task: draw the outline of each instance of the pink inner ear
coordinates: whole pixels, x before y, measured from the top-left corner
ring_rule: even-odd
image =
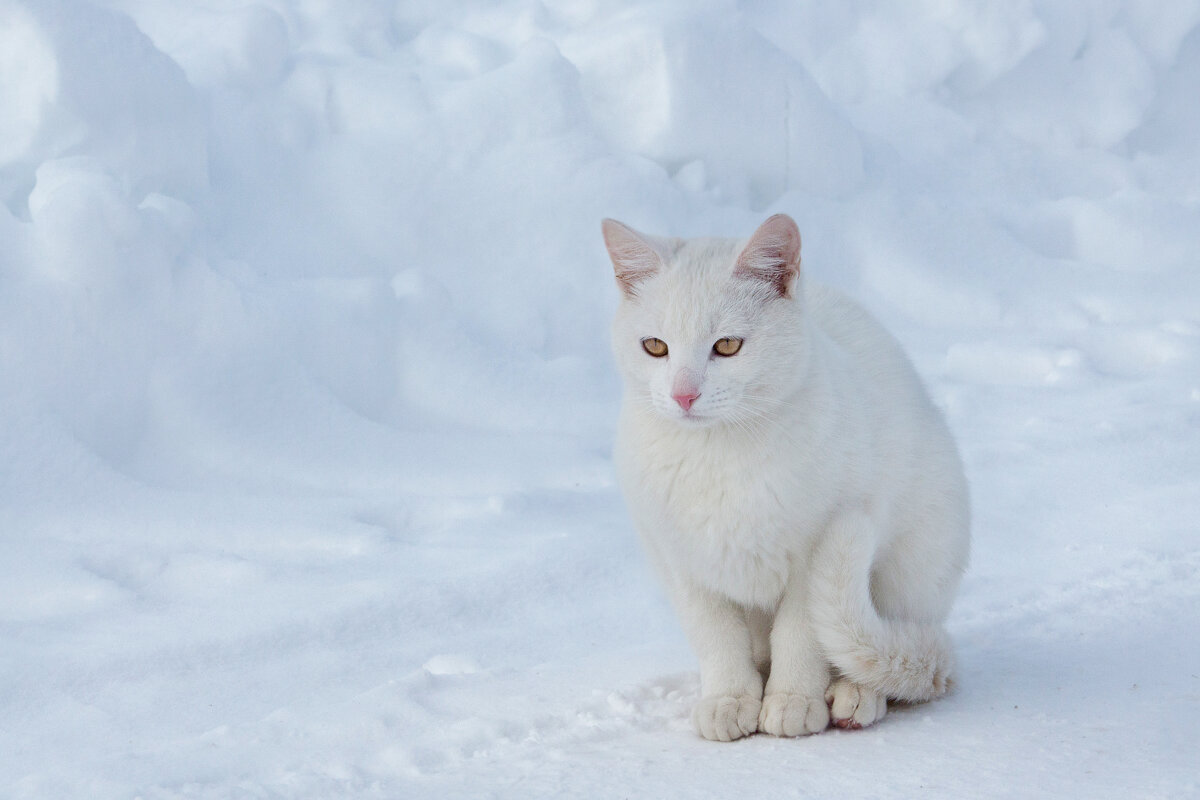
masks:
[[[611,219],[604,219],[602,223],[602,231],[607,248],[614,267],[614,274],[623,292],[630,296],[635,294],[637,284],[656,272],[662,265],[661,256],[649,241],[640,234],[622,223]]]
[[[789,295],[791,283],[799,271],[801,241],[799,231],[794,221],[785,214],[777,214],[768,219],[754,233],[739,256],[735,268],[735,275],[768,282],[781,297]]]

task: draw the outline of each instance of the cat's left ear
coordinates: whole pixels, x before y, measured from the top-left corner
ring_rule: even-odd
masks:
[[[602,232],[614,269],[616,279],[626,296],[635,296],[637,284],[662,268],[663,258],[653,238],[640,233],[622,223],[612,219],[603,219],[602,224]]]
[[[789,297],[800,268],[801,237],[796,223],[786,214],[776,214],[765,221],[750,238],[737,259],[734,274],[739,277],[751,278],[769,283],[781,297]]]

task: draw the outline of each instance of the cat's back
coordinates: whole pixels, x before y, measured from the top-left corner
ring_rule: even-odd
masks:
[[[859,375],[871,377],[889,391],[903,390],[904,394],[915,393],[923,398],[925,393],[910,361],[900,344],[882,324],[859,304],[834,288],[808,280],[805,285],[805,307],[813,326],[844,356],[851,362]]]
[[[899,349],[899,345],[887,330],[861,305],[835,288],[809,279],[804,285],[805,307],[820,330],[840,345],[851,351],[857,351],[874,347],[886,347]]]
[[[853,416],[859,429],[870,428],[877,460],[889,463],[924,459],[931,468],[936,461],[938,471],[955,472],[959,470],[957,450],[942,415],[933,402],[915,368],[899,342],[863,307],[833,288],[810,282],[805,286],[805,302],[811,328],[815,330],[824,346],[826,375],[833,385],[841,418]]]

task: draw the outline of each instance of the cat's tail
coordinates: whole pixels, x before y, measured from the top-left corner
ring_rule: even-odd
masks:
[[[816,635],[830,661],[848,679],[892,698],[907,701],[925,701],[942,694],[947,690],[954,663],[953,652],[947,635],[939,623],[894,620],[881,617],[871,600],[870,573],[876,546],[873,522],[864,513],[845,513],[835,520],[814,552],[811,572],[810,603]]]

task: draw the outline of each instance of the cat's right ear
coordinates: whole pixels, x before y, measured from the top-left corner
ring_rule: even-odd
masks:
[[[613,219],[603,219],[602,224],[602,231],[606,246],[614,267],[614,271],[617,282],[624,294],[629,297],[636,295],[636,285],[656,272],[663,266],[662,256],[650,238]]]
[[[796,223],[787,214],[776,214],[765,221],[749,239],[737,260],[734,275],[741,277],[763,281],[771,285],[779,297],[789,297],[794,282],[799,273],[801,237]]]

